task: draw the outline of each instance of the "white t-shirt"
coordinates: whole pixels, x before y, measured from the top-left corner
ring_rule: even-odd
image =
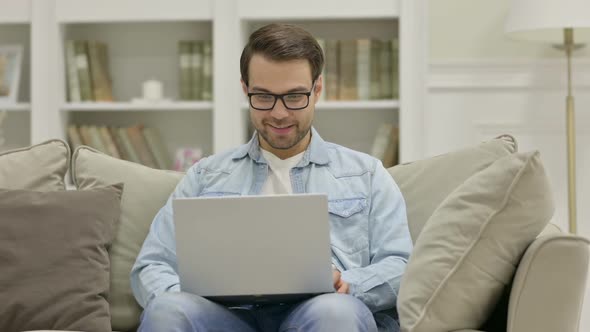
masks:
[[[269,166],[269,174],[263,186],[261,194],[265,195],[282,194],[293,194],[290,176],[290,170],[299,163],[302,158],[305,151],[292,157],[283,160],[268,151],[261,149],[262,154],[267,161]]]

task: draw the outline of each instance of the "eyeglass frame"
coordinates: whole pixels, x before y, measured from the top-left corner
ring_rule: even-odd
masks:
[[[261,111],[269,111],[273,110],[276,105],[278,99],[280,99],[287,110],[301,110],[307,108],[309,105],[310,97],[313,92],[315,88],[316,80],[314,80],[310,91],[306,92],[294,92],[282,94],[275,94],[267,92],[261,92],[247,93],[248,98],[250,107],[256,110]],[[251,97],[257,95],[269,95],[274,97],[274,102],[270,108],[257,108],[253,106]],[[288,106],[286,104],[284,97],[289,95],[305,95],[307,98],[307,102],[305,106],[296,108],[291,108]]]

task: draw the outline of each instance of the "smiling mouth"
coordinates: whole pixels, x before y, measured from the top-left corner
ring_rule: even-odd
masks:
[[[280,127],[269,124],[267,125],[269,126],[271,131],[277,134],[288,134],[294,127],[294,125],[284,126],[282,126]]]

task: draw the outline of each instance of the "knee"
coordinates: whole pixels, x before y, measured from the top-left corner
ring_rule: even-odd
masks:
[[[167,330],[189,331],[193,329],[193,324],[199,321],[200,317],[206,317],[214,308],[215,304],[199,296],[181,292],[168,292],[160,295],[155,298],[149,303],[142,316],[141,322],[142,328],[139,330],[154,331],[158,331],[160,327],[167,326]]]
[[[367,317],[373,317],[367,306],[355,297],[350,295],[333,293],[335,294],[327,294],[319,296],[313,300],[308,311],[318,318],[330,321],[337,320],[350,320],[356,322],[360,319],[364,319]]]

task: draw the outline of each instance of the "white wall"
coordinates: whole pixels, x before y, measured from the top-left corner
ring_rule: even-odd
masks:
[[[556,204],[556,212],[553,221],[567,231],[567,187],[565,131],[565,63],[563,54],[547,45],[513,41],[504,35],[504,22],[511,0],[438,0],[429,2],[430,64],[428,84],[429,95],[425,115],[425,154],[435,155],[493,137],[502,133],[510,133],[518,139],[520,151],[539,150],[552,185]],[[590,46],[575,53],[574,70],[574,95],[576,99],[578,227],[580,235],[590,237],[590,206],[584,203],[590,199],[590,97]],[[590,331],[590,284],[589,280],[580,328],[582,332]]]
[[[504,21],[509,9],[512,0],[434,0],[429,2],[430,37],[430,52],[432,60],[457,59],[539,58],[562,58],[562,53],[545,45],[511,40],[504,33]],[[590,46],[580,52],[577,56],[590,56]]]

